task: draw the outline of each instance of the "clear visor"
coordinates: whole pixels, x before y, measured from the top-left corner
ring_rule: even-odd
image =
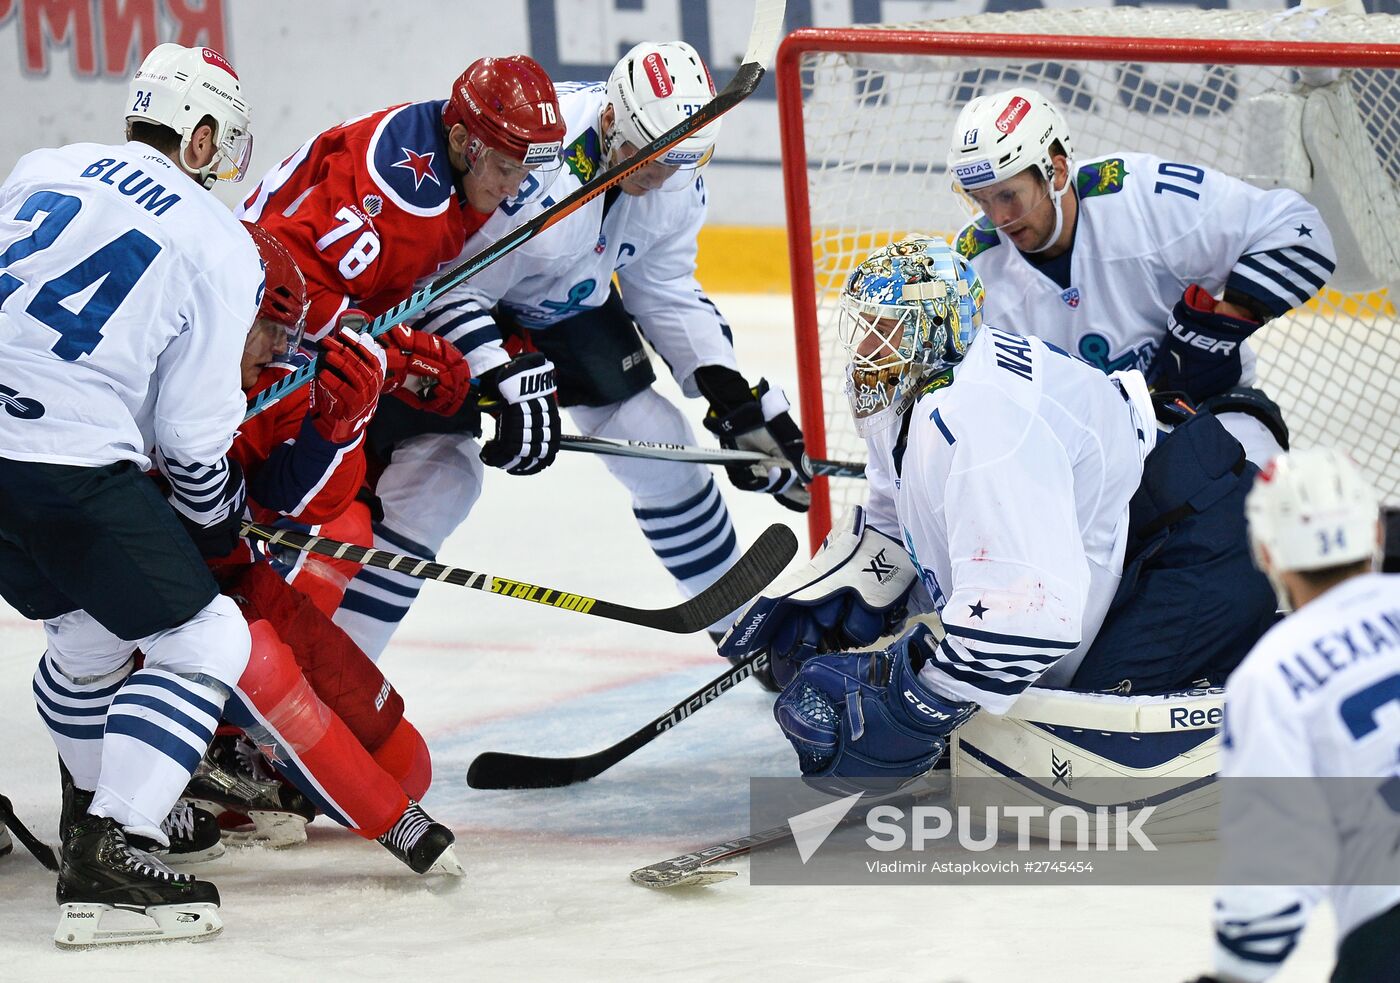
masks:
[[[288,326],[267,317],[257,317],[250,328],[245,342],[244,363],[248,368],[259,369],[267,364],[284,360],[298,352],[302,341],[304,324],[299,322],[296,326]]]
[[[652,191],[674,192],[690,188],[696,180],[696,172],[707,164],[713,155],[713,146],[699,154],[676,147],[645,165],[626,179],[629,185],[644,193]],[[620,151],[620,159],[625,160],[635,156],[639,150],[629,142],[623,142]]]
[[[1001,230],[1023,221],[1043,202],[1050,197],[1049,184],[1032,171],[1022,173],[998,184],[968,192],[955,184],[954,189],[971,215],[984,215],[993,228]]]
[[[549,182],[548,177],[560,168],[562,161],[558,153],[540,159],[539,163],[527,164],[507,154],[490,147],[482,147],[474,159],[469,161],[468,170],[474,178],[499,198],[521,204],[533,201]]]
[[[225,125],[226,132],[220,140],[210,171],[221,181],[239,182],[247,175],[251,160],[253,145],[253,135],[245,130]]]

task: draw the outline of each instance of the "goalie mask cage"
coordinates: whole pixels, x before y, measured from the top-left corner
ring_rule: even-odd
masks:
[[[1048,94],[1066,116],[1077,161],[1117,151],[1137,151],[1211,167],[1266,187],[1294,187],[1318,205],[1338,241],[1339,268],[1323,295],[1254,334],[1260,386],[1282,406],[1296,446],[1335,444],[1350,450],[1390,503],[1400,501],[1400,334],[1388,289],[1400,276],[1400,17],[1335,13],[1167,10],[1121,7],[1088,11],[1036,10],[906,25],[797,30],[778,50],[777,79],[803,427],[812,457],[861,460],[865,453],[844,395],[845,356],[836,334],[836,299],[846,274],[872,249],[910,231],[952,237],[973,219],[951,188],[944,161],[958,111],[971,97],[1028,84]],[[1279,137],[1292,124],[1302,133],[1302,104],[1322,87],[1350,118],[1310,160],[1300,139]],[[815,480],[809,524],[814,547],[846,506],[864,501],[863,481]],[[1319,200],[1331,187],[1332,210]]]

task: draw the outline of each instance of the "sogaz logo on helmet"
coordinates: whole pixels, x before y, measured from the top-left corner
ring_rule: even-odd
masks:
[[[960,184],[964,187],[969,187],[987,183],[996,179],[995,170],[989,161],[982,160],[969,164],[962,164],[954,166],[954,174]]]
[[[1018,96],[1011,100],[1007,107],[997,119],[994,124],[997,130],[1005,135],[1012,132],[1030,110],[1031,105],[1025,98]]]
[[[555,142],[538,144],[533,143],[529,145],[522,161],[527,166],[549,162],[558,156],[562,148],[562,142],[556,140]]]

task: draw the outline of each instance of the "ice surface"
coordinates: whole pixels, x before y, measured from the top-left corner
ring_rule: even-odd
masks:
[[[440,584],[429,584],[382,662],[434,752],[435,779],[424,805],[455,830],[467,876],[455,890],[438,894],[382,849],[320,819],[310,827],[310,843],[285,852],[236,851],[194,870],[220,887],[226,930],[212,943],[130,947],[102,952],[59,953],[50,941],[57,917],[52,880],[21,848],[0,862],[0,981],[364,980],[650,979],[726,980],[761,974],[765,981],[843,979],[958,981],[1180,981],[1209,968],[1209,888],[840,888],[750,887],[744,859],[737,879],[687,892],[660,893],[630,884],[630,869],[747,832],[748,777],[796,774],[795,759],[772,722],[769,696],[747,682],[595,781],[560,790],[481,792],[466,788],[465,772],[475,754],[490,749],[558,755],[595,751],[621,738],[723,669],[704,635],[678,637]],[[441,551],[444,561],[641,606],[667,606],[679,599],[632,521],[626,496],[597,459],[563,453],[554,469],[531,479],[495,473],[469,522]],[[59,799],[55,752],[33,709],[29,678],[44,643],[39,628],[0,608],[0,788],[46,840],[55,841]],[[788,298],[716,298],[734,328],[743,368],[796,391]],[[1332,919],[1323,912],[1278,980],[1320,980],[1332,962]],[[756,495],[725,491],[741,540],[750,541],[768,522],[788,522],[806,542],[803,519]]]

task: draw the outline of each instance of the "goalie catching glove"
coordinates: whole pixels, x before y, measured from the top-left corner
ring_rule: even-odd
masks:
[[[1238,385],[1242,369],[1241,345],[1260,325],[1252,321],[1216,312],[1216,299],[1199,286],[1192,283],[1172,310],[1162,344],[1147,374],[1147,380],[1157,391],[1179,391],[1196,403]]]
[[[798,512],[806,512],[810,505],[810,495],[806,487],[812,479],[802,433],[789,414],[790,405],[781,389],[772,389],[765,379],[752,389],[738,372],[723,366],[709,365],[697,369],[694,374],[695,384],[711,406],[703,421],[705,428],[715,434],[725,449],[755,451],[786,462],[787,466],[771,466],[763,464],[730,464],[726,468],[731,483],[740,489],[771,494],[785,507]]]
[[[768,652],[775,680],[785,686],[805,659],[817,654],[867,646],[898,629],[907,617],[909,596],[918,581],[913,562],[898,541],[865,525],[865,510],[857,506],[844,515],[825,540],[820,551],[807,564],[778,578],[741,614],[720,643],[719,653],[733,661],[758,652]]]
[[[937,642],[928,627],[920,624],[889,648],[879,652],[817,656],[806,662],[776,701],[774,712],[777,722],[797,752],[803,777],[814,787],[833,794],[846,795],[895,780],[898,786],[930,770],[947,748],[947,736],[977,710],[976,704],[947,699],[929,688],[917,674]]]
[[[493,439],[483,445],[480,456],[483,463],[517,475],[535,474],[552,464],[558,451],[561,430],[555,383],[555,366],[542,354],[531,351],[487,372],[478,380],[486,408],[496,415],[496,431]]]

